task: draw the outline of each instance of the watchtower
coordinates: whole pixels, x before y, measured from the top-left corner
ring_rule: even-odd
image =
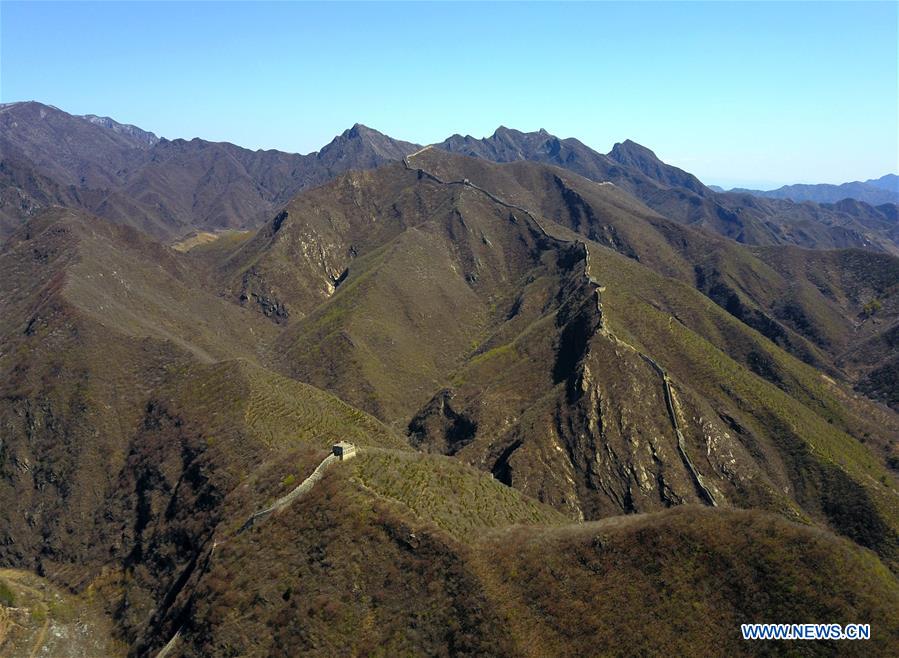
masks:
[[[342,461],[348,460],[356,456],[357,450],[355,445],[348,442],[342,441],[332,445],[332,453]]]

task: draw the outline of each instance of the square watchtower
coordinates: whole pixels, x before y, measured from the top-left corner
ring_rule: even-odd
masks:
[[[348,460],[356,456],[357,450],[355,445],[348,442],[342,441],[332,445],[332,453],[342,461]]]

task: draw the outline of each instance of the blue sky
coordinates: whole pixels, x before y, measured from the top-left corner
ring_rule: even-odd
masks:
[[[428,144],[455,133],[489,136],[499,124],[526,130],[544,128],[562,137],[574,136],[604,153],[617,141],[631,138],[710,183],[772,185],[790,182],[838,182],[875,177],[898,170],[897,3],[582,3],[578,4],[306,3],[0,3],[0,101],[37,100],[71,112],[107,115],[166,136],[230,141],[243,146],[305,152],[316,150],[357,121],[398,138]]]

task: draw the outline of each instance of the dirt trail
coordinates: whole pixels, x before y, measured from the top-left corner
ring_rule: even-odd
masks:
[[[5,568],[0,570],[0,580],[12,593],[12,600],[0,604],[0,658],[35,658],[39,656],[52,656],[62,658],[73,658],[77,656],[113,656],[126,654],[126,647],[112,639],[111,624],[102,611],[86,600],[56,587],[48,580],[30,572]]]

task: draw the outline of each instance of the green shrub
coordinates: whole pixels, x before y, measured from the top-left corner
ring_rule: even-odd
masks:
[[[15,606],[15,595],[6,582],[0,580],[0,604],[9,607]]]
[[[882,307],[882,303],[877,299],[873,299],[866,303],[863,307],[861,315],[866,318],[872,316],[878,312]]]

